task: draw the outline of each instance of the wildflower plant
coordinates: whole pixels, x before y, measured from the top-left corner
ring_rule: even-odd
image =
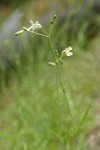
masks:
[[[48,62],[49,65],[54,66],[57,72],[59,80],[59,84],[61,88],[63,94],[66,101],[67,112],[67,116],[65,116],[69,119],[68,120],[72,125],[72,129],[70,129],[70,126],[67,131],[68,131],[68,135],[69,141],[70,145],[69,143],[68,150],[73,150],[77,148],[76,143],[77,139],[79,136],[80,131],[83,124],[84,123],[90,109],[91,105],[91,104],[88,106],[77,128],[74,123],[74,116],[72,112],[71,107],[66,94],[65,83],[63,77],[63,75],[60,69],[60,64],[63,64],[63,57],[69,57],[73,55],[73,50],[71,46],[68,47],[61,51],[59,55],[57,48],[56,50],[54,47],[54,44],[53,44],[51,36],[52,34],[52,30],[54,26],[56,19],[57,18],[55,14],[50,21],[50,28],[49,32],[45,31],[45,29],[43,27],[38,21],[34,22],[31,19],[30,21],[30,25],[31,23],[30,27],[26,28],[28,27],[21,27],[23,28],[19,31],[15,33],[15,36],[18,36],[24,33],[24,32],[28,32],[32,34],[38,35],[44,37],[48,39],[51,46],[52,54],[53,52],[54,61]],[[40,29],[43,32],[39,33]],[[71,132],[74,131],[73,134],[73,136]]]

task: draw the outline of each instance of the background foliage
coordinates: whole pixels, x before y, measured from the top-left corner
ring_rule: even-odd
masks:
[[[27,35],[27,38],[23,37],[14,38],[14,32],[6,38],[0,44],[0,120],[0,149],[5,150],[11,150],[16,149],[30,150],[34,149],[39,150],[49,149],[56,150],[54,149],[61,150],[65,149],[68,144],[68,140],[67,127],[70,127],[70,132],[73,140],[73,132],[72,124],[67,120],[66,113],[66,107],[64,99],[63,101],[63,96],[56,80],[56,74],[53,67],[48,66],[48,61],[53,60],[50,46],[47,40],[34,35]],[[64,1],[44,1],[46,0],[38,1],[0,1],[0,5],[2,12],[0,15],[1,28],[4,20],[12,13],[15,7],[21,9],[23,13],[22,21],[16,29],[19,30],[23,26],[29,26],[28,22],[30,19],[37,20],[38,17],[40,21],[48,31],[50,18],[56,13],[58,17],[53,32],[52,38],[56,48],[60,51],[71,45],[73,48],[74,54],[72,58],[65,59],[64,68],[64,77],[66,82],[67,96],[73,112],[75,126],[77,126],[81,119],[87,105],[91,102],[94,104],[82,128],[78,140],[77,138],[78,146],[75,150],[77,149],[81,150],[83,146],[86,150],[99,150],[100,130],[99,126],[100,122],[100,103],[99,105],[100,96],[99,92],[100,84],[99,73],[100,75],[99,64],[100,54],[99,39],[100,41],[99,24],[100,17],[99,12],[99,5],[98,1],[92,1],[92,3],[85,3],[88,1]],[[56,90],[56,86],[58,91],[58,96]]]

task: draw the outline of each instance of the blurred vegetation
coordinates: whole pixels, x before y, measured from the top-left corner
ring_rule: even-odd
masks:
[[[0,0],[0,5],[8,6],[12,6],[17,7],[21,5],[27,1],[28,0],[20,0],[22,1],[18,0],[8,0],[10,1],[6,0]]]
[[[56,74],[52,67],[48,66],[48,62],[52,60],[52,55],[50,46],[47,39],[43,38],[33,35],[28,35],[27,45],[23,46],[25,44],[20,37],[18,37],[20,42],[23,43],[22,46],[13,43],[11,38],[6,46],[8,52],[12,54],[10,58],[5,59],[0,59],[0,109],[1,114],[0,119],[0,149],[3,150],[14,150],[12,149],[21,150],[43,150],[47,149],[58,150],[65,150],[68,139],[66,126],[70,126],[70,133],[73,133],[71,124],[66,118],[66,107],[61,91],[58,86],[58,99],[57,99],[57,94],[55,89],[57,85],[56,80]],[[78,0],[77,2],[74,0],[70,1],[62,0],[62,9],[67,3],[65,11],[68,6],[74,6],[69,9],[69,13],[64,13],[65,15],[60,16],[59,11],[57,13],[58,18],[55,27],[54,26],[52,37],[56,47],[59,51],[70,45],[73,47],[74,54],[72,58],[65,59],[65,62],[63,67],[64,77],[66,82],[67,96],[70,102],[74,116],[74,122],[76,126],[80,122],[86,107],[92,100],[93,104],[93,108],[90,112],[88,117],[84,125],[81,130],[81,134],[79,136],[79,144],[80,148],[76,150],[82,150],[81,145],[87,150],[99,150],[98,145],[94,144],[93,149],[90,145],[90,149],[86,146],[86,142],[83,142],[89,134],[91,140],[91,135],[95,135],[93,130],[91,134],[91,129],[94,129],[98,127],[100,123],[100,117],[99,119],[100,109],[99,101],[100,97],[99,91],[100,85],[100,81],[99,77],[100,71],[99,66],[100,54],[99,39],[100,41],[99,25],[100,17],[98,9],[89,6],[84,12],[81,18],[81,10],[83,13],[83,5],[82,1]],[[0,6],[2,4],[11,8],[12,6],[17,7],[23,4],[23,10],[30,10],[30,12],[28,11],[23,18],[24,23],[30,20],[30,17],[32,17],[33,9],[31,1],[15,1],[0,0]],[[39,1],[39,6],[37,1],[32,1],[37,3],[35,10],[40,11],[42,15],[48,13],[47,8],[51,6],[49,2],[49,6],[44,7],[44,3]],[[47,19],[47,23],[43,25],[48,31],[49,25],[49,19]],[[36,12],[37,13],[41,20],[41,15]],[[89,137],[87,140],[87,146],[89,142]],[[97,133],[100,133],[99,129]],[[24,27],[25,24],[22,23]]]

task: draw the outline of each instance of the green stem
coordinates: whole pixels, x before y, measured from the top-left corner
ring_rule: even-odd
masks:
[[[72,116],[70,108],[66,94],[64,84],[61,73],[59,67],[58,61],[54,48],[50,35],[48,36],[52,49],[55,59],[57,67],[57,71],[59,76],[60,81],[59,79],[62,90],[63,93],[67,103],[67,106],[70,117],[72,118]]]
[[[50,35],[42,28],[41,28],[44,33],[48,36]]]
[[[50,26],[49,36],[50,36],[52,31],[53,25]]]
[[[52,50],[56,63],[57,65],[58,63],[58,62],[54,48],[54,47],[52,43],[50,35],[48,37],[50,42],[51,48],[52,46]]]
[[[43,36],[48,37],[48,35],[41,34],[36,32],[28,31],[30,32],[40,36]]]

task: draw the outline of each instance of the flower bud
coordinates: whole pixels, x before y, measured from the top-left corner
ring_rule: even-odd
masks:
[[[23,28],[24,31],[28,31],[28,28],[24,27]]]
[[[54,24],[54,21],[52,20],[49,21],[51,22],[49,23]]]
[[[25,30],[21,30],[17,32],[16,31],[15,36],[17,36],[23,33],[24,31]]]
[[[51,24],[55,24],[54,23],[57,17],[55,14],[50,21]]]
[[[53,62],[48,62],[49,65],[55,66],[57,65]]]
[[[57,17],[55,14],[53,17],[53,21],[55,21]]]

